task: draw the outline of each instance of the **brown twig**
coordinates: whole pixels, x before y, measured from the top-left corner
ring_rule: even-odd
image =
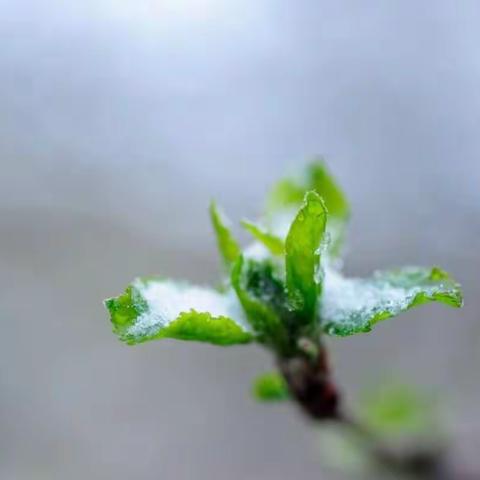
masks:
[[[293,357],[278,359],[278,365],[289,387],[292,396],[308,417],[316,421],[323,421],[328,420],[338,422],[349,429],[351,433],[359,437],[363,446],[368,452],[378,467],[395,475],[425,480],[480,480],[480,478],[452,476],[447,467],[445,451],[440,448],[425,449],[419,445],[405,452],[387,445],[376,434],[344,412],[339,393],[331,376],[326,349],[320,345],[317,355],[313,357],[302,353]]]

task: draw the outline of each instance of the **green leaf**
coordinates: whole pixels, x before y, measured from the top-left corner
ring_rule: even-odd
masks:
[[[350,216],[350,206],[344,194],[321,159],[310,163],[299,178],[285,179],[276,184],[268,197],[267,212],[269,223],[274,233],[283,238],[296,209],[300,206],[306,192],[313,190],[322,197],[329,213],[327,228],[328,235],[330,239],[329,254],[334,257],[339,255],[345,238],[346,224]]]
[[[325,231],[327,214],[325,205],[321,197],[313,191],[306,194],[304,203],[297,214],[288,233],[285,246],[286,254],[285,258],[286,266],[286,285],[292,310],[296,312],[303,323],[310,323],[315,316],[318,298],[321,286],[320,281],[320,255],[319,248]]]
[[[283,210],[290,207],[296,208],[301,204],[307,191],[314,190],[323,198],[330,215],[347,220],[350,214],[350,206],[343,192],[327,168],[324,160],[316,160],[309,164],[299,178],[289,178],[279,181],[274,187],[268,196],[267,209],[269,211]]]
[[[233,291],[222,294],[211,289],[180,284],[168,280],[154,279],[136,279],[122,295],[105,300],[105,305],[110,313],[114,331],[120,339],[128,344],[136,344],[155,339],[168,338],[203,341],[219,345],[229,345],[248,342],[253,339],[253,335],[246,321]]]
[[[306,181],[299,181],[295,179],[285,178],[276,183],[268,196],[267,203],[267,212],[273,212],[286,209],[293,207],[294,208],[301,204],[305,194],[310,189],[314,189],[311,182],[307,177]]]
[[[333,422],[324,426],[319,433],[322,461],[335,469],[353,474],[353,478],[384,478],[385,469],[379,470],[378,456],[372,454],[379,447],[386,452],[392,452],[396,458],[406,461],[419,455],[429,458],[441,458],[445,451],[447,437],[443,428],[443,419],[440,415],[437,398],[412,386],[389,382],[373,389],[354,403],[356,410],[355,414],[356,422],[360,429],[353,429],[347,424]],[[386,477],[392,479],[413,477],[394,474]]]
[[[290,396],[288,386],[284,378],[279,374],[275,372],[270,372],[258,376],[254,381],[252,388],[252,392],[255,398],[260,401],[272,402],[287,400]]]
[[[276,276],[273,265],[268,260],[258,261],[240,256],[235,263],[231,272],[231,283],[244,310],[248,320],[261,341],[275,345],[280,349],[284,348],[286,342],[285,331],[281,320],[282,310],[284,302],[284,285]]]
[[[322,160],[319,160],[310,164],[307,168],[307,176],[313,188],[324,200],[329,213],[332,217],[336,217],[340,219],[347,220],[350,215],[350,206],[343,192],[334,179],[328,170],[325,164]]]
[[[218,248],[225,265],[228,267],[235,261],[240,254],[241,250],[237,242],[230,231],[230,223],[225,215],[217,206],[213,201],[210,206],[210,214],[213,227],[216,235]]]
[[[398,383],[388,383],[370,392],[359,402],[360,406],[359,414],[363,422],[372,431],[378,434],[391,437],[406,436],[410,437],[420,435],[438,435],[441,429],[434,397],[425,394],[412,386]]]
[[[248,231],[259,241],[274,255],[283,255],[285,246],[282,239],[272,233],[268,231],[263,227],[255,223],[244,220],[241,223],[244,228]]]
[[[330,269],[326,271],[320,313],[321,326],[326,333],[333,335],[346,336],[363,332],[369,332],[376,323],[394,316],[413,307],[429,302],[437,301],[455,307],[462,307],[463,301],[460,286],[445,272],[437,268],[406,267],[382,272],[376,272],[372,278],[366,279],[353,278],[349,279]]]

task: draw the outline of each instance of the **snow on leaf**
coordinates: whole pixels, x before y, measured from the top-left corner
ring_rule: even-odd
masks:
[[[456,307],[461,307],[463,303],[462,295],[458,284],[444,272],[438,268],[407,267],[388,271],[377,272],[369,279],[351,278],[346,278],[339,273],[331,269],[326,270],[324,281],[320,312],[320,319],[322,328],[327,334],[345,336],[370,331],[377,322],[390,318],[417,305],[435,301]]]
[[[203,341],[219,345],[229,345],[237,343],[246,343],[254,337],[233,291],[222,294],[210,288],[192,286],[167,280],[155,279],[136,279],[122,295],[106,300],[105,304],[110,313],[114,331],[121,340],[129,344],[136,344],[155,339],[168,338]]]

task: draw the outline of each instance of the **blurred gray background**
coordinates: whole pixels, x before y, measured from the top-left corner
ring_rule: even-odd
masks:
[[[352,400],[366,386],[388,376],[422,384],[441,393],[461,457],[478,466],[479,431],[480,303],[480,88],[480,4],[476,1],[389,2],[252,0],[85,0],[81,2],[4,0],[0,2],[0,233],[0,319],[0,478],[5,480],[78,479],[333,479],[322,467],[316,432],[291,406],[257,406],[249,396],[250,379],[272,365],[269,356],[255,347],[226,349],[165,341],[134,348],[122,345],[113,337],[101,299],[120,293],[135,275],[158,273],[205,283],[216,279],[218,262],[206,211],[210,197],[215,197],[235,220],[258,213],[269,184],[316,154],[324,154],[355,207],[346,266],[350,274],[367,275],[372,269],[404,264],[440,264],[465,284],[466,306],[462,312],[439,306],[423,307],[377,327],[374,334],[330,341],[339,380]]]

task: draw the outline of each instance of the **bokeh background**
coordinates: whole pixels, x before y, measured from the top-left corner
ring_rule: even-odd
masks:
[[[448,412],[444,419],[451,427],[462,463],[479,467],[480,269],[480,4],[475,1],[390,2],[251,0],[84,0],[80,2],[0,0],[0,321],[0,478],[5,480],[78,479],[336,479],[323,469],[315,430],[290,406],[257,406],[248,394],[251,378],[272,365],[268,355],[256,347],[219,348],[166,341],[135,348],[121,345],[112,334],[101,299],[119,293],[135,275],[157,273],[206,283],[217,278],[218,261],[205,207],[214,196],[235,220],[257,215],[269,184],[316,154],[323,154],[355,206],[345,270],[352,274],[368,274],[372,269],[405,264],[441,264],[465,285],[466,307],[461,312],[436,305],[418,309],[377,327],[374,334],[330,342],[340,383],[351,398],[384,377],[400,378],[439,392]]]

